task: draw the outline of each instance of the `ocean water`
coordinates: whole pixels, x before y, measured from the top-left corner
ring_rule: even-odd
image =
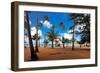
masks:
[[[68,43],[66,44],[64,45],[66,46],[72,46],[72,43]],[[46,46],[43,42],[42,44],[41,42],[40,47],[42,47]],[[25,47],[29,47],[29,44],[25,43],[24,44]],[[79,44],[75,43],[73,44],[76,46],[81,46]],[[47,44],[47,46],[51,47],[53,45],[51,44]],[[63,46],[63,44],[60,44],[60,46]],[[55,47],[57,44],[54,44]],[[35,44],[32,45],[35,46]]]
[[[66,44],[64,45],[66,46],[72,46],[72,44],[70,43]],[[77,46],[81,46],[79,44],[76,43],[73,45]],[[46,44],[40,44],[41,48],[42,47]],[[47,46],[52,46],[52,44],[47,44]],[[60,44],[60,46],[63,46],[63,44]],[[54,46],[56,45],[58,44],[54,44]]]

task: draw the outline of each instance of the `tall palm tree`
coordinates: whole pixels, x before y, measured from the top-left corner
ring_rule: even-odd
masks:
[[[74,44],[75,40],[74,42],[75,37],[74,39],[75,33],[75,26],[72,27],[73,32],[71,33],[73,33],[72,40],[72,50],[74,50]]]
[[[42,27],[43,25],[43,23],[38,22],[38,20],[39,16],[37,14],[36,19],[36,35],[37,33],[36,41],[36,45],[35,43],[36,47],[35,45],[36,51],[37,52],[39,52],[38,45],[39,38],[38,35],[38,27]],[[49,19],[47,15],[43,17],[45,18],[44,19],[48,21],[49,21]],[[41,18],[41,15],[40,16]]]
[[[63,22],[60,22],[60,27],[61,27],[63,31],[65,31],[65,27]],[[64,46],[65,44],[65,39],[62,35],[62,39],[63,47],[64,48],[66,47]]]
[[[53,30],[55,30],[55,25],[52,25],[52,27],[48,33],[46,34],[48,37],[48,38],[52,43],[52,48],[54,48],[54,41],[53,43],[54,39],[56,39],[59,34]]]
[[[31,28],[30,27],[31,27],[29,23],[29,12],[25,12],[25,19],[24,19],[25,22],[24,22],[25,26],[27,29],[28,30],[29,44],[30,45],[30,51],[31,51],[31,59],[33,62],[34,60],[38,60],[38,57],[34,50],[33,43],[32,43],[32,38],[31,38]],[[26,21],[25,20],[26,20]]]
[[[82,20],[81,21],[81,25],[84,24],[86,25],[83,27],[83,31],[80,32],[82,37],[80,38],[83,39],[85,38],[85,41],[89,43],[90,43],[90,14],[85,14]]]
[[[71,34],[73,34],[72,37],[72,50],[74,50],[75,35],[76,31],[75,32],[75,27],[80,24],[81,21],[83,17],[83,14],[71,13],[70,16],[70,20],[73,20],[74,24],[74,25],[69,28],[72,30]]]
[[[39,52],[38,45],[38,25],[39,27],[38,22],[38,16],[36,16],[36,39],[35,43],[36,41],[35,46],[36,50],[34,51]]]
[[[73,41],[74,39],[74,34],[80,35],[82,40],[84,40],[84,44],[86,42],[90,43],[90,14],[78,14],[75,13],[71,14],[71,19],[75,20],[74,21],[74,26],[72,27],[74,31],[73,32]],[[78,30],[77,34],[75,30],[74,30],[76,25],[77,26],[80,25],[84,27],[80,29],[79,27],[80,33]],[[74,49],[74,40],[73,43],[72,49]]]

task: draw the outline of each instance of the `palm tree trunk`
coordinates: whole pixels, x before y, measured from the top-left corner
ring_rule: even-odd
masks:
[[[38,47],[38,16],[35,18],[37,18],[36,25],[36,35],[37,33],[36,41],[36,45],[35,46],[36,50],[34,51],[39,52]]]
[[[63,48],[65,48],[65,43],[63,43]]]
[[[40,39],[39,41],[39,48],[40,46]]]
[[[52,43],[52,49],[54,47],[53,44],[53,40]]]
[[[38,60],[38,57],[34,50],[34,49],[31,37],[31,31],[29,30],[31,30],[29,22],[28,12],[26,12],[26,18],[28,26],[28,31],[29,43],[30,47],[31,59],[32,61],[37,60]]]
[[[72,43],[72,50],[74,50],[74,29],[75,27],[73,25],[73,32]]]

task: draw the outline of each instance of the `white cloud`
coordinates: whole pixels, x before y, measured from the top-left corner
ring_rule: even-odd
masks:
[[[58,36],[59,39],[62,39],[62,36]]]
[[[71,40],[72,38],[72,34],[64,33],[64,38]]]
[[[26,35],[24,35],[24,45],[25,47],[29,47],[29,37]],[[32,27],[31,30],[31,34],[32,36],[36,34],[36,27]],[[42,36],[42,32],[43,31],[39,30],[38,31],[39,36]],[[40,43],[42,43],[44,39],[40,39]],[[33,39],[32,41],[35,46],[35,41]]]
[[[76,26],[75,31],[79,31],[79,32],[83,31],[83,27],[87,25],[84,24]]]
[[[73,30],[69,30],[68,33],[74,32],[73,31]]]
[[[31,34],[33,37],[36,33],[36,27],[31,27]],[[39,36],[42,36],[42,32],[43,31],[39,30],[38,31]]]
[[[40,22],[41,23],[43,23],[42,19]]]
[[[79,25],[75,26],[74,31],[78,31],[79,32],[83,31],[83,27],[87,25],[83,24],[81,25]],[[69,33],[73,32],[73,29],[72,29],[67,32]]]
[[[44,26],[48,28],[51,28],[52,26],[52,25],[49,21],[45,20],[43,23]]]

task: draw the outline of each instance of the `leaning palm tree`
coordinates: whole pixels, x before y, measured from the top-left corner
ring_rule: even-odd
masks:
[[[29,37],[30,53],[31,53],[31,59],[33,62],[34,60],[38,60],[38,57],[34,50],[33,43],[32,43],[32,38],[31,38],[31,28],[30,27],[31,27],[29,23],[29,12],[25,12],[25,19],[24,20],[25,22],[24,22],[25,26],[28,31],[28,37]],[[26,20],[26,21],[25,20]]]
[[[36,42],[35,40],[35,46],[36,50],[34,51],[39,52],[38,47],[38,26],[39,28],[38,20],[38,16],[36,16],[36,40],[35,38]]]
[[[37,37],[39,36],[38,33],[38,27],[42,27],[43,25],[43,23],[39,22],[38,21],[39,16],[37,14],[36,19],[36,33],[37,35],[35,43],[36,47],[35,45],[36,51],[37,52],[39,52],[38,45],[39,38]],[[43,17],[45,18],[44,19],[48,21],[49,21],[49,19],[47,15]],[[41,15],[40,14],[40,16],[41,16]]]

